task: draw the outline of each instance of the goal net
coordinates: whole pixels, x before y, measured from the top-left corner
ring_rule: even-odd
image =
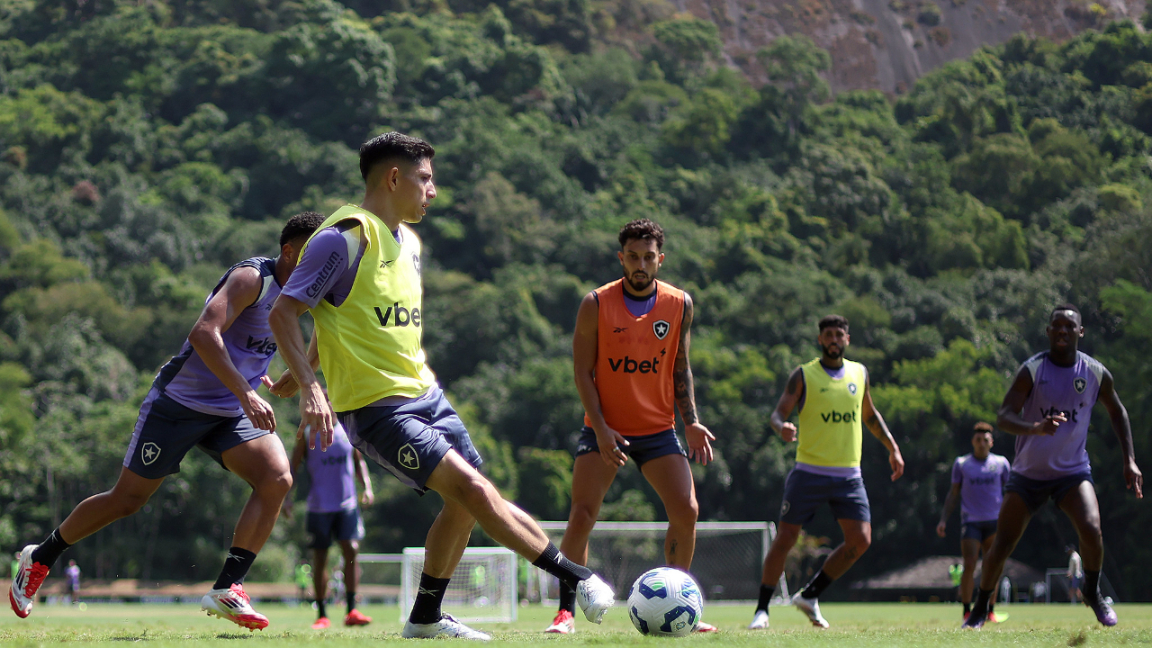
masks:
[[[517,617],[517,555],[504,547],[470,547],[465,549],[464,554],[452,576],[443,601],[445,609],[463,623],[513,622]],[[418,591],[426,550],[421,547],[410,547],[403,550],[399,599],[401,623],[406,620]]]
[[[775,525],[767,522],[698,522],[696,528],[696,543],[691,572],[700,585],[706,600],[754,600],[758,598],[763,562],[775,533]],[[619,598],[625,597],[631,584],[645,571],[665,564],[664,549],[667,522],[601,522],[596,523],[589,540],[589,567],[602,576],[613,588]],[[525,578],[526,596],[530,601],[558,598],[558,581],[539,570],[536,578]],[[539,523],[555,544],[559,546],[567,523],[562,521]],[[778,605],[788,603],[787,583],[781,577],[772,603]]]

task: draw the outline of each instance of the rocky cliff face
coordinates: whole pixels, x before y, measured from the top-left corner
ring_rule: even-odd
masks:
[[[717,23],[724,41],[724,54],[754,79],[764,77],[754,54],[778,35],[804,33],[832,54],[833,68],[828,78],[834,90],[877,88],[890,93],[901,93],[925,73],[949,61],[966,57],[981,46],[1000,44],[1019,31],[1060,41],[1088,28],[1102,26],[1106,21],[1127,18],[1138,20],[1145,9],[1145,0],[672,0],[679,10]]]

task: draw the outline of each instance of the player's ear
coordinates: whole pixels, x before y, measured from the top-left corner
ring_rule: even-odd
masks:
[[[617,254],[619,260],[621,264],[622,266],[624,262],[624,255],[623,251],[618,251]]]

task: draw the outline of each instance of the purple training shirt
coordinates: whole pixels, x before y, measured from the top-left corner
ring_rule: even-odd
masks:
[[[1052,436],[1030,435],[1017,437],[1015,461],[1012,470],[1030,479],[1049,480],[1091,471],[1086,442],[1092,409],[1098,397],[1102,377],[1105,370],[1102,364],[1086,354],[1078,351],[1075,364],[1070,367],[1060,367],[1052,362],[1047,351],[1028,359],[1023,365],[1032,375],[1033,387],[1021,412],[1024,421],[1037,422],[1055,413],[1063,413],[1067,419]]]
[[[961,484],[961,521],[964,523],[997,520],[1010,471],[1010,464],[1005,457],[991,453],[982,461],[975,458],[971,453],[955,459],[952,471],[952,484]]]
[[[357,506],[357,494],[354,478],[353,448],[343,427],[337,422],[334,430],[333,443],[328,447],[326,452],[316,449],[307,450],[306,464],[311,480],[311,486],[307,497],[308,511],[315,513],[330,513],[353,509]]]

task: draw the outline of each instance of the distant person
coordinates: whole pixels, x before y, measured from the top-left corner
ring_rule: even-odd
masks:
[[[1069,557],[1068,567],[1066,573],[1069,584],[1068,588],[1069,592],[1070,602],[1075,603],[1081,600],[1081,596],[1080,585],[1084,575],[1083,563],[1080,555],[1076,550],[1075,545],[1068,545],[1065,550]]]
[[[887,448],[893,482],[904,473],[904,462],[897,444],[871,398],[867,368],[862,364],[843,358],[850,342],[848,319],[838,315],[828,315],[820,320],[817,341],[822,355],[793,370],[769,422],[785,442],[799,440],[795,466],[786,479],[778,532],[765,559],[758,603],[749,629],[769,628],[769,601],[782,574],[788,554],[796,544],[803,526],[812,520],[820,506],[829,505],[844,534],[844,540],[825,560],[821,569],[791,601],[818,628],[830,627],[819,611],[818,598],[825,588],[850,568],[871,545],[870,508],[860,469],[863,425]],[[799,427],[787,421],[795,408],[799,408]]]
[[[326,612],[328,551],[334,538],[340,544],[344,562],[345,594],[347,610],[343,625],[350,626],[367,625],[372,619],[356,609],[356,593],[358,582],[357,556],[365,531],[357,500],[356,480],[360,483],[362,490],[361,502],[365,505],[372,505],[374,498],[367,465],[360,453],[351,446],[344,428],[338,424],[334,428],[333,442],[325,452],[309,449],[307,440],[302,437],[297,439],[290,461],[294,475],[302,462],[307,468],[311,480],[307,500],[308,511],[306,521],[309,546],[313,554],[312,578],[318,617],[312,629],[325,629],[331,626]],[[291,500],[287,499],[286,506],[290,506]]]
[[[80,599],[80,579],[81,571],[75,560],[70,559],[65,572],[69,594],[69,603],[78,603]]]
[[[300,388],[301,431],[323,450],[332,442],[334,422],[338,417],[354,446],[420,494],[432,489],[443,497],[443,507],[426,536],[427,553],[416,598],[401,635],[406,638],[453,637],[489,641],[489,635],[469,628],[441,610],[450,579],[477,522],[490,537],[575,589],[586,618],[598,624],[614,602],[614,592],[600,577],[563,556],[531,516],[503,498],[493,484],[476,469],[483,461],[428,365],[422,343],[423,326],[421,241],[409,224],[420,222],[436,193],[432,169],[433,147],[422,140],[391,131],[367,141],[360,148],[360,170],[366,186],[361,206],[346,205],[331,215],[302,251],[301,268],[274,305],[270,319],[279,349]],[[306,349],[298,318],[310,310],[315,323],[317,347]],[[321,364],[328,386],[327,396],[315,376],[314,362]]]
[[[695,404],[693,379],[689,359],[690,330],[693,318],[693,302],[689,294],[656,278],[663,260],[664,229],[648,218],[629,222],[620,230],[618,258],[625,276],[586,294],[579,307],[573,340],[575,382],[585,413],[573,470],[570,515],[559,550],[577,564],[588,564],[588,541],[606,495],[619,470],[631,457],[663,503],[669,520],[664,546],[664,563],[688,572],[693,561],[698,505],[688,456],[706,466],[714,455],[709,441],[715,437],[699,420]],[[558,613],[545,633],[569,634],[575,632],[576,591],[564,584],[560,585]],[[681,445],[675,430],[676,408],[684,421],[688,452]],[[715,632],[715,626],[701,622],[696,632]]]
[[[1135,461],[1130,424],[1126,410],[1115,391],[1113,375],[1099,362],[1078,350],[1078,342],[1084,333],[1080,311],[1069,303],[1052,309],[1046,330],[1051,348],[1028,359],[1017,373],[998,413],[997,428],[1018,435],[1014,463],[998,520],[998,533],[990,551],[985,556],[978,595],[964,627],[978,630],[985,623],[991,592],[998,582],[1005,563],[1036,511],[1050,499],[1069,517],[1077,531],[1084,569],[1081,597],[1104,627],[1117,624],[1116,613],[1099,591],[1100,570],[1104,559],[1099,507],[1086,446],[1092,408],[1099,400],[1106,408],[1124,459],[1123,473],[1127,487],[1142,499],[1142,474]]]
[[[1004,576],[1001,580],[999,586],[999,598],[1004,604],[1011,602],[1012,598],[1012,583],[1008,576]]]
[[[136,513],[154,494],[168,475],[176,473],[184,456],[196,445],[251,486],[253,492],[241,513],[221,573],[201,602],[203,610],[252,630],[267,628],[268,619],[254,610],[241,583],[271,533],[292,480],[287,455],[277,434],[273,409],[255,390],[262,384],[274,387],[266,372],[277,349],[268,321],[269,310],[293,271],[306,240],[323,220],[323,215],[307,212],[291,217],[281,232],[279,258],[254,257],[233,265],[217,283],[179,353],[160,370],[144,400],[117,482],[111,490],[83,500],[41,544],[24,546],[10,592],[11,608],[21,619],[30,615],[37,591],[53,565],[68,547],[119,519]]]
[[[945,538],[947,522],[959,498],[961,505],[961,547],[963,566],[960,589],[964,620],[970,613],[977,561],[982,550],[986,556],[995,538],[998,516],[1011,466],[1005,457],[991,452],[993,444],[993,427],[984,421],[975,425],[971,441],[973,452],[955,459],[952,470],[952,486],[946,498],[940,520],[936,529],[938,537]],[[995,591],[989,602],[988,614],[995,623],[999,621],[994,612]]]

